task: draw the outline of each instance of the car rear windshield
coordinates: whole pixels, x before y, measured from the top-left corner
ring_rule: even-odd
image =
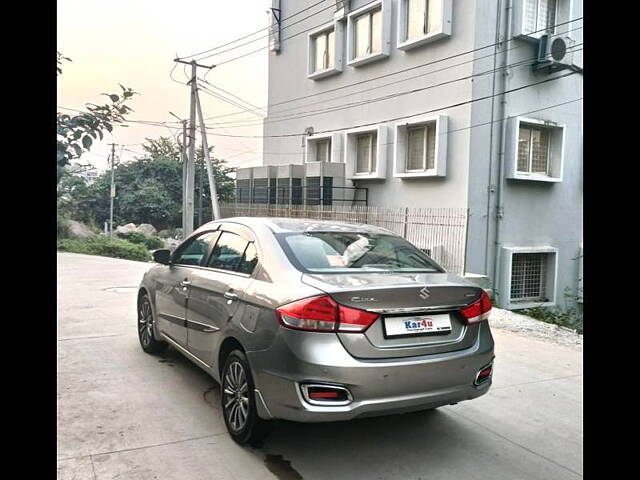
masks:
[[[315,232],[280,234],[276,235],[287,256],[298,269],[304,272],[319,273],[333,273],[361,271],[366,272],[441,272],[445,271],[420,250],[402,238],[390,235],[348,232]]]

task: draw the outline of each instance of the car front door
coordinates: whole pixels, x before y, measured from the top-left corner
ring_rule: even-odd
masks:
[[[187,344],[186,311],[190,285],[194,270],[206,260],[211,244],[211,240],[218,236],[218,232],[205,232],[189,240],[178,247],[174,253],[170,265],[162,267],[163,271],[157,276],[156,297],[155,295],[157,321],[160,332],[181,346],[186,348]]]
[[[257,257],[254,239],[237,228],[235,233],[222,228],[205,267],[197,270],[192,277],[187,312],[188,342],[188,350],[206,364],[212,367],[215,362],[214,353],[220,340],[217,334],[236,313],[246,288],[252,280],[252,274],[257,262]]]

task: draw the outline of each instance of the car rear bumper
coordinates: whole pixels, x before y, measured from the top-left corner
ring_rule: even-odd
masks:
[[[358,417],[373,416],[427,409],[475,398],[485,394],[490,387],[491,379],[478,386],[473,384],[479,370],[493,360],[494,345],[488,324],[484,323],[479,330],[475,343],[469,348],[453,352],[403,358],[366,360],[353,358],[342,345],[337,335],[280,329],[271,347],[266,350],[247,352],[254,376],[259,415],[264,418],[276,418],[304,422],[318,422],[348,420]],[[301,383],[327,384],[346,387],[354,399],[347,405],[313,405],[304,400],[300,387]]]

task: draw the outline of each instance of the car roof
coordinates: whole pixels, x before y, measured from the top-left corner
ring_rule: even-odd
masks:
[[[231,217],[218,220],[215,222],[227,222],[243,224],[249,227],[256,226],[265,226],[275,233],[318,231],[353,232],[397,235],[396,233],[384,228],[375,225],[312,219],[302,218],[274,217]]]

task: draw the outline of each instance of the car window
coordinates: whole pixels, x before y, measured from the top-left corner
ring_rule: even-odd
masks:
[[[175,253],[172,263],[183,265],[200,265],[204,256],[206,255],[209,249],[210,243],[218,233],[216,232],[206,232],[190,241],[190,243],[180,247]]]
[[[222,232],[210,256],[207,266],[213,268],[232,271],[237,271],[248,243],[245,239],[238,235],[230,232]]]
[[[426,255],[410,243],[402,238],[390,235],[349,232],[306,232],[302,233],[276,235],[285,252],[294,265],[302,271],[324,273],[384,271],[389,272],[442,272],[441,268]]]
[[[239,265],[238,270],[240,273],[251,274],[255,268],[258,260],[257,254],[255,246],[253,242],[249,242]]]

